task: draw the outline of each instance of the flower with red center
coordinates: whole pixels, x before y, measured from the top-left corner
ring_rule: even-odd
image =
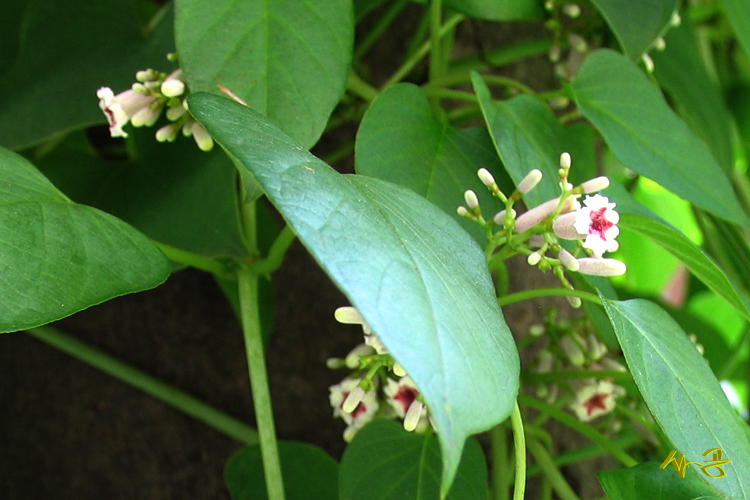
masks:
[[[619,246],[615,240],[619,233],[619,229],[616,225],[619,221],[619,215],[614,209],[616,203],[609,203],[608,198],[597,194],[593,196],[586,196],[583,207],[575,213],[576,219],[573,225],[577,233],[587,236],[582,246],[592,250],[595,256],[600,257],[605,252],[615,251]]]
[[[340,417],[349,425],[344,432],[344,439],[348,442],[353,438],[357,431],[374,418],[379,406],[377,399],[376,391],[372,390],[368,391],[363,391],[359,385],[361,381],[360,379],[345,378],[342,382],[329,388],[330,393],[329,398],[330,403],[333,408],[334,417]],[[358,401],[351,401],[349,395],[357,396]],[[353,409],[348,407],[353,405]]]
[[[97,92],[97,97],[100,97],[99,106],[107,118],[109,123],[110,133],[112,137],[127,137],[127,133],[122,128],[137,114],[143,115],[149,113],[157,101],[155,97],[142,94],[133,90],[127,90],[118,94],[115,96],[112,90],[107,87],[102,87]]]
[[[412,431],[416,430],[420,433],[428,424],[427,408],[418,398],[420,393],[413,381],[410,377],[404,376],[397,382],[389,378],[386,386],[384,392],[388,399],[388,403],[392,406],[398,416],[404,419],[404,428],[408,431]]]
[[[622,389],[607,380],[588,382],[575,392],[575,398],[570,407],[581,421],[587,422],[600,416],[611,412],[614,408],[616,403],[615,398],[622,394]]]

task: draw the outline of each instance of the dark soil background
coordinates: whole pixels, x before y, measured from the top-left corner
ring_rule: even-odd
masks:
[[[0,500],[176,500],[218,500],[230,498],[222,478],[224,463],[242,445],[184,414],[22,333],[0,335]],[[152,374],[254,426],[254,420],[243,342],[238,320],[211,276],[187,269],[177,273],[157,289],[112,300],[59,322],[56,326],[138,368]],[[343,356],[361,340],[361,329],[335,323],[332,311],[348,302],[296,241],[280,271],[274,275],[275,320],[268,346],[268,366],[278,435],[281,439],[298,440],[321,446],[338,460],[343,452],[343,422],[332,418],[327,389],[345,375],[325,368],[326,358]],[[457,53],[475,52],[478,48],[514,43],[544,33],[541,23],[515,23],[498,30],[496,23],[467,23],[458,36]],[[421,8],[411,5],[400,18],[397,30],[374,47],[369,68],[374,82],[383,81],[394,69],[394,51],[403,51]],[[510,74],[538,88],[551,88],[550,64],[544,58],[510,67]],[[543,313],[541,304],[534,302],[504,309],[514,334],[524,334],[531,322],[539,322]],[[512,270],[515,290],[550,284],[549,276],[525,273],[527,267],[521,259]],[[332,150],[356,131],[346,130],[336,143],[320,148]],[[589,471],[584,482],[596,484],[595,476]],[[351,157],[342,169],[351,170]]]

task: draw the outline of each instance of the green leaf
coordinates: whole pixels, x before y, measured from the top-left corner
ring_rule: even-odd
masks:
[[[724,9],[726,16],[730,23],[744,52],[746,57],[750,58],[750,6],[745,0],[721,0],[720,2]]]
[[[623,229],[629,230],[647,237],[662,247],[685,264],[689,270],[709,288],[723,298],[750,321],[750,309],[736,289],[716,263],[696,245],[680,232],[659,222],[638,215],[622,214],[618,225]]]
[[[435,435],[421,435],[405,431],[401,425],[391,421],[378,420],[369,424],[359,431],[346,450],[341,462],[339,486],[339,500],[432,500],[440,498],[440,449]],[[476,439],[470,438],[466,444],[455,481],[445,500],[469,500],[484,499],[488,498],[486,457]]]
[[[678,324],[663,310],[653,303],[640,299],[621,302],[601,298],[617,335],[631,373],[654,418],[679,453],[683,453],[688,461],[699,462],[710,459],[702,456],[706,451],[716,448],[723,450],[724,458],[733,461],[723,466],[727,476],[719,480],[704,475],[695,465],[690,465],[722,499],[746,500],[750,497],[750,484],[746,481],[750,476],[750,442],[744,429],[745,425],[731,407],[716,378],[703,358]],[[711,475],[719,472],[715,469],[711,469]]]
[[[222,151],[203,152],[198,150],[192,139],[180,137],[175,143],[156,143],[153,129],[134,129],[128,139],[135,159],[130,161],[107,161],[78,144],[84,133],[75,134],[40,161],[40,170],[60,189],[74,201],[96,207],[126,221],[156,241],[190,252],[211,257],[243,257],[247,255],[240,229],[236,168]]]
[[[507,20],[532,19],[540,19],[544,17],[545,13],[542,3],[535,0],[442,0],[445,6],[467,15],[472,18],[500,21]]]
[[[666,47],[665,51],[655,51],[651,53],[655,67],[654,74],[659,82],[679,105],[683,115],[690,126],[709,146],[715,158],[724,171],[729,173],[733,165],[733,157],[730,126],[731,116],[725,104],[720,88],[711,78],[700,56],[700,51],[695,38],[695,29],[690,18],[686,16],[679,27],[670,29],[665,37]]]
[[[42,325],[118,296],[155,287],[168,277],[170,270],[169,262],[153,243],[136,230],[116,218],[92,208],[72,203],[61,193],[26,160],[0,147],[0,268],[0,333],[20,330]]]
[[[484,167],[496,175],[503,169],[485,129],[457,130],[438,120],[434,117],[428,100],[420,88],[411,84],[399,84],[386,89],[373,101],[363,119],[358,131],[356,145],[356,173],[385,180],[405,186],[430,200],[453,217],[481,244],[486,243],[485,231],[476,223],[458,215],[455,208],[464,204],[463,192],[469,188],[477,193],[485,216],[492,216],[503,208],[498,199],[491,195],[477,177],[477,169]]]
[[[96,89],[103,86],[112,87],[116,92],[130,88],[136,71],[150,67],[167,70],[171,64],[166,59],[166,54],[173,50],[171,8],[167,8],[162,19],[151,33],[137,17],[135,2],[131,0],[113,0],[92,9],[92,2],[85,0],[71,0],[66,2],[43,1],[29,1],[26,5],[20,30],[17,56],[9,68],[0,78],[0,144],[9,148],[18,149],[32,145],[54,134],[98,123],[106,123],[106,118],[97,105]]]
[[[590,120],[603,135],[614,155],[625,165],[697,205],[721,217],[750,228],[750,221],[743,211],[726,176],[714,159],[709,149],[668,106],[659,92],[633,63],[613,51],[601,50],[593,53],[587,58],[571,87],[578,105],[586,118]]]
[[[534,168],[539,169],[543,175],[542,181],[524,196],[527,206],[533,207],[560,195],[558,184],[559,180],[558,172],[560,155],[567,150],[564,129],[544,103],[535,98],[525,95],[518,96],[506,102],[494,102],[486,85],[479,75],[473,72],[471,76],[475,92],[477,96],[486,122],[497,151],[513,181],[518,185],[525,176]]]
[[[604,17],[620,43],[625,53],[631,60],[638,60],[650,47],[658,36],[660,36],[667,26],[673,13],[677,8],[679,0],[591,0]]]
[[[354,21],[351,0],[275,0],[271,2],[260,0],[176,0],[175,32],[177,48],[191,91],[219,92],[216,85],[222,85],[247,102],[249,106],[270,118],[298,142],[310,148],[319,138],[331,113],[344,91],[349,75],[353,38]]]
[[[687,475],[682,479],[670,465],[665,469],[659,468],[659,462],[647,462],[627,469],[598,471],[598,476],[605,491],[611,500],[641,500],[645,498],[652,500],[722,500],[715,496],[715,492],[693,474]]]
[[[443,451],[443,489],[451,485],[466,436],[488,429],[509,416],[518,390],[519,362],[515,344],[497,304],[483,252],[457,222],[419,195],[405,188],[365,176],[343,176],[296,144],[255,111],[223,98],[203,93],[189,97],[191,110],[217,141],[253,173],[269,197],[325,271],[342,290],[414,380],[428,403],[438,430]]]
[[[285,497],[288,500],[334,500],[338,498],[337,489],[339,466],[324,450],[310,444],[284,441],[278,443]],[[227,461],[224,472],[224,478],[230,493],[232,500],[267,500],[267,496],[262,457],[259,444],[242,448]]]

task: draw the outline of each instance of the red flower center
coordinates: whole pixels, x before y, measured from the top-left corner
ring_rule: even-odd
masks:
[[[402,386],[399,390],[392,398],[400,404],[401,404],[405,413],[406,413],[416,397],[417,397],[419,393],[416,389],[406,386]]]
[[[582,404],[585,408],[588,416],[591,416],[595,410],[599,409],[606,412],[607,408],[605,402],[605,400],[611,395],[605,394],[597,393],[589,399]]]
[[[607,207],[603,207],[596,210],[591,210],[590,217],[591,222],[589,232],[591,234],[597,234],[601,239],[606,241],[605,232],[615,225],[608,220],[605,215]]]
[[[364,402],[360,402],[354,410],[350,414],[355,420],[358,416],[367,411],[367,407]],[[347,398],[350,393],[345,391],[341,393],[343,397],[342,401],[339,405],[339,408],[343,410],[343,405]]]

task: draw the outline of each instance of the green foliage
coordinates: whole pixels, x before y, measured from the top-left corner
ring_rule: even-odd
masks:
[[[400,499],[429,500],[439,498],[440,488],[441,454],[437,438],[431,434],[421,435],[407,432],[398,424],[388,421],[374,421],[359,432],[342,458],[339,491],[339,500],[393,500]],[[487,470],[486,459],[477,439],[470,438],[466,443],[453,485],[445,498],[447,500],[473,500],[487,497]]]
[[[417,384],[431,408],[443,450],[444,473],[443,486],[449,486],[457,468],[465,439],[504,420],[510,414],[518,388],[518,359],[508,327],[496,302],[482,251],[454,220],[411,190],[364,176],[342,176],[303,149],[259,114],[227,99],[203,93],[190,97],[190,109],[220,143],[250,171],[314,257],[346,295]],[[489,401],[483,394],[495,394]]]
[[[671,464],[662,470],[657,462],[647,462],[628,469],[618,470],[603,470],[598,473],[601,483],[610,499],[615,500],[640,500],[647,496],[651,500],[720,500],[709,486],[699,480],[692,474],[688,474],[685,478],[681,478],[673,468]]]

